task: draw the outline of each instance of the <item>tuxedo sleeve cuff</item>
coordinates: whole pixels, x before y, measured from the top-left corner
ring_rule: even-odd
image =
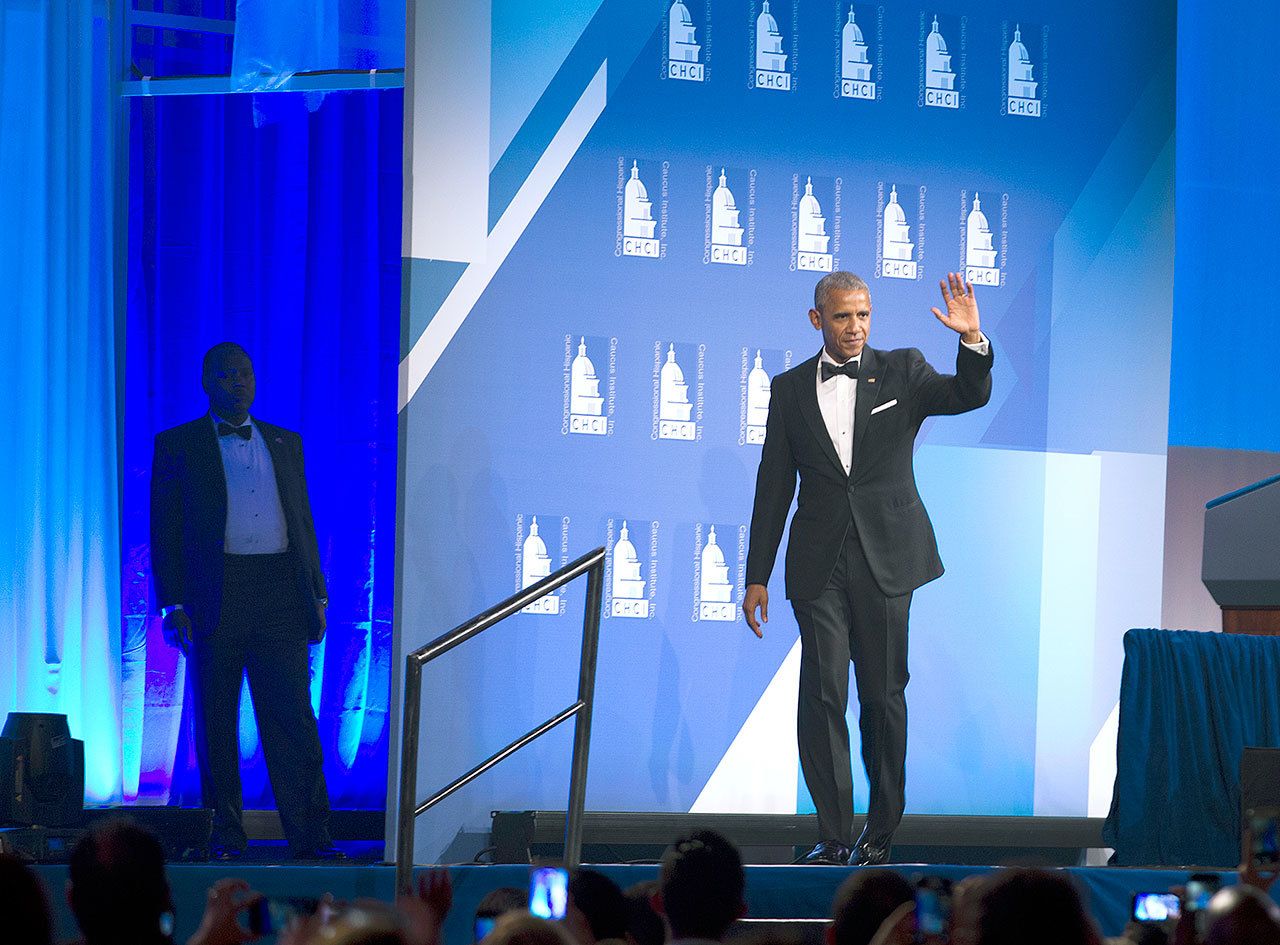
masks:
[[[971,351],[982,356],[989,354],[990,348],[989,341],[985,335],[980,332],[981,338],[979,342],[972,344],[961,341],[961,345]]]

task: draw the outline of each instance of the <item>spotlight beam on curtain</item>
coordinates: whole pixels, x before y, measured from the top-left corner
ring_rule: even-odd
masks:
[[[117,801],[121,793],[119,563],[115,341],[112,301],[112,146],[106,3],[87,0],[0,0],[0,354],[4,361],[5,420],[0,424],[0,711],[65,712],[74,736],[86,741],[86,801]]]

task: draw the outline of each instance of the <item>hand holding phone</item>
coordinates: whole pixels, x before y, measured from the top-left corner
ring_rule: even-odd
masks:
[[[939,877],[924,877],[917,881],[915,890],[916,942],[946,942],[948,937],[952,907],[952,885],[950,881]]]
[[[1261,872],[1274,872],[1280,869],[1280,808],[1272,807],[1262,807],[1248,810],[1245,815],[1246,827],[1246,863],[1254,870]]]
[[[1189,877],[1185,887],[1185,891],[1182,901],[1183,912],[1200,912],[1207,908],[1210,899],[1220,890],[1222,883],[1220,876],[1214,873],[1195,873]]]
[[[244,930],[240,923],[241,913],[253,907],[263,896],[251,890],[248,883],[241,879],[224,878],[215,882],[206,892],[206,906],[199,926],[191,941],[200,942],[241,941],[244,937]]]
[[[279,933],[294,920],[309,917],[317,913],[321,906],[321,900],[310,897],[270,897],[260,896],[247,904],[247,930],[259,936]]]

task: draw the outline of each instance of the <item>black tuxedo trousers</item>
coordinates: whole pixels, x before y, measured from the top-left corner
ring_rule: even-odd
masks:
[[[847,721],[850,665],[854,666],[860,714],[861,753],[871,792],[865,836],[878,845],[887,842],[901,819],[905,804],[905,763],[907,739],[906,687],[909,677],[907,666],[908,615],[912,593],[887,597],[875,582],[853,526],[846,535],[835,566],[822,592],[811,600],[792,600],[802,644],[797,730],[801,769],[818,814],[820,838],[852,843],[853,793],[850,759],[850,736]]]
[[[242,683],[246,675],[270,780],[286,838],[294,851],[303,852],[329,846],[329,803],[323,771],[323,754],[310,698],[308,642],[309,615],[293,589],[294,555],[287,553],[276,555],[225,555],[224,560],[221,617],[213,632],[196,637],[191,657],[195,703],[193,711],[204,805],[214,811],[214,843],[225,848],[243,849],[248,842],[242,823],[242,790],[239,767],[239,720]]]

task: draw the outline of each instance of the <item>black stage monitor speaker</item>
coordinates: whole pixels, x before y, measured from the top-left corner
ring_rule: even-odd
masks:
[[[1280,748],[1245,747],[1242,752],[1240,773],[1241,779],[1241,814],[1251,809],[1269,807],[1280,807]]]
[[[173,862],[209,859],[212,827],[212,811],[204,808],[185,808],[169,806],[139,806],[89,808],[84,811],[84,828],[90,829],[115,818],[125,818],[150,832],[158,838],[164,849],[166,861]]]
[[[84,789],[84,743],[71,737],[66,717],[60,714],[11,712],[0,734],[0,824],[54,827],[79,825],[82,816]]]

